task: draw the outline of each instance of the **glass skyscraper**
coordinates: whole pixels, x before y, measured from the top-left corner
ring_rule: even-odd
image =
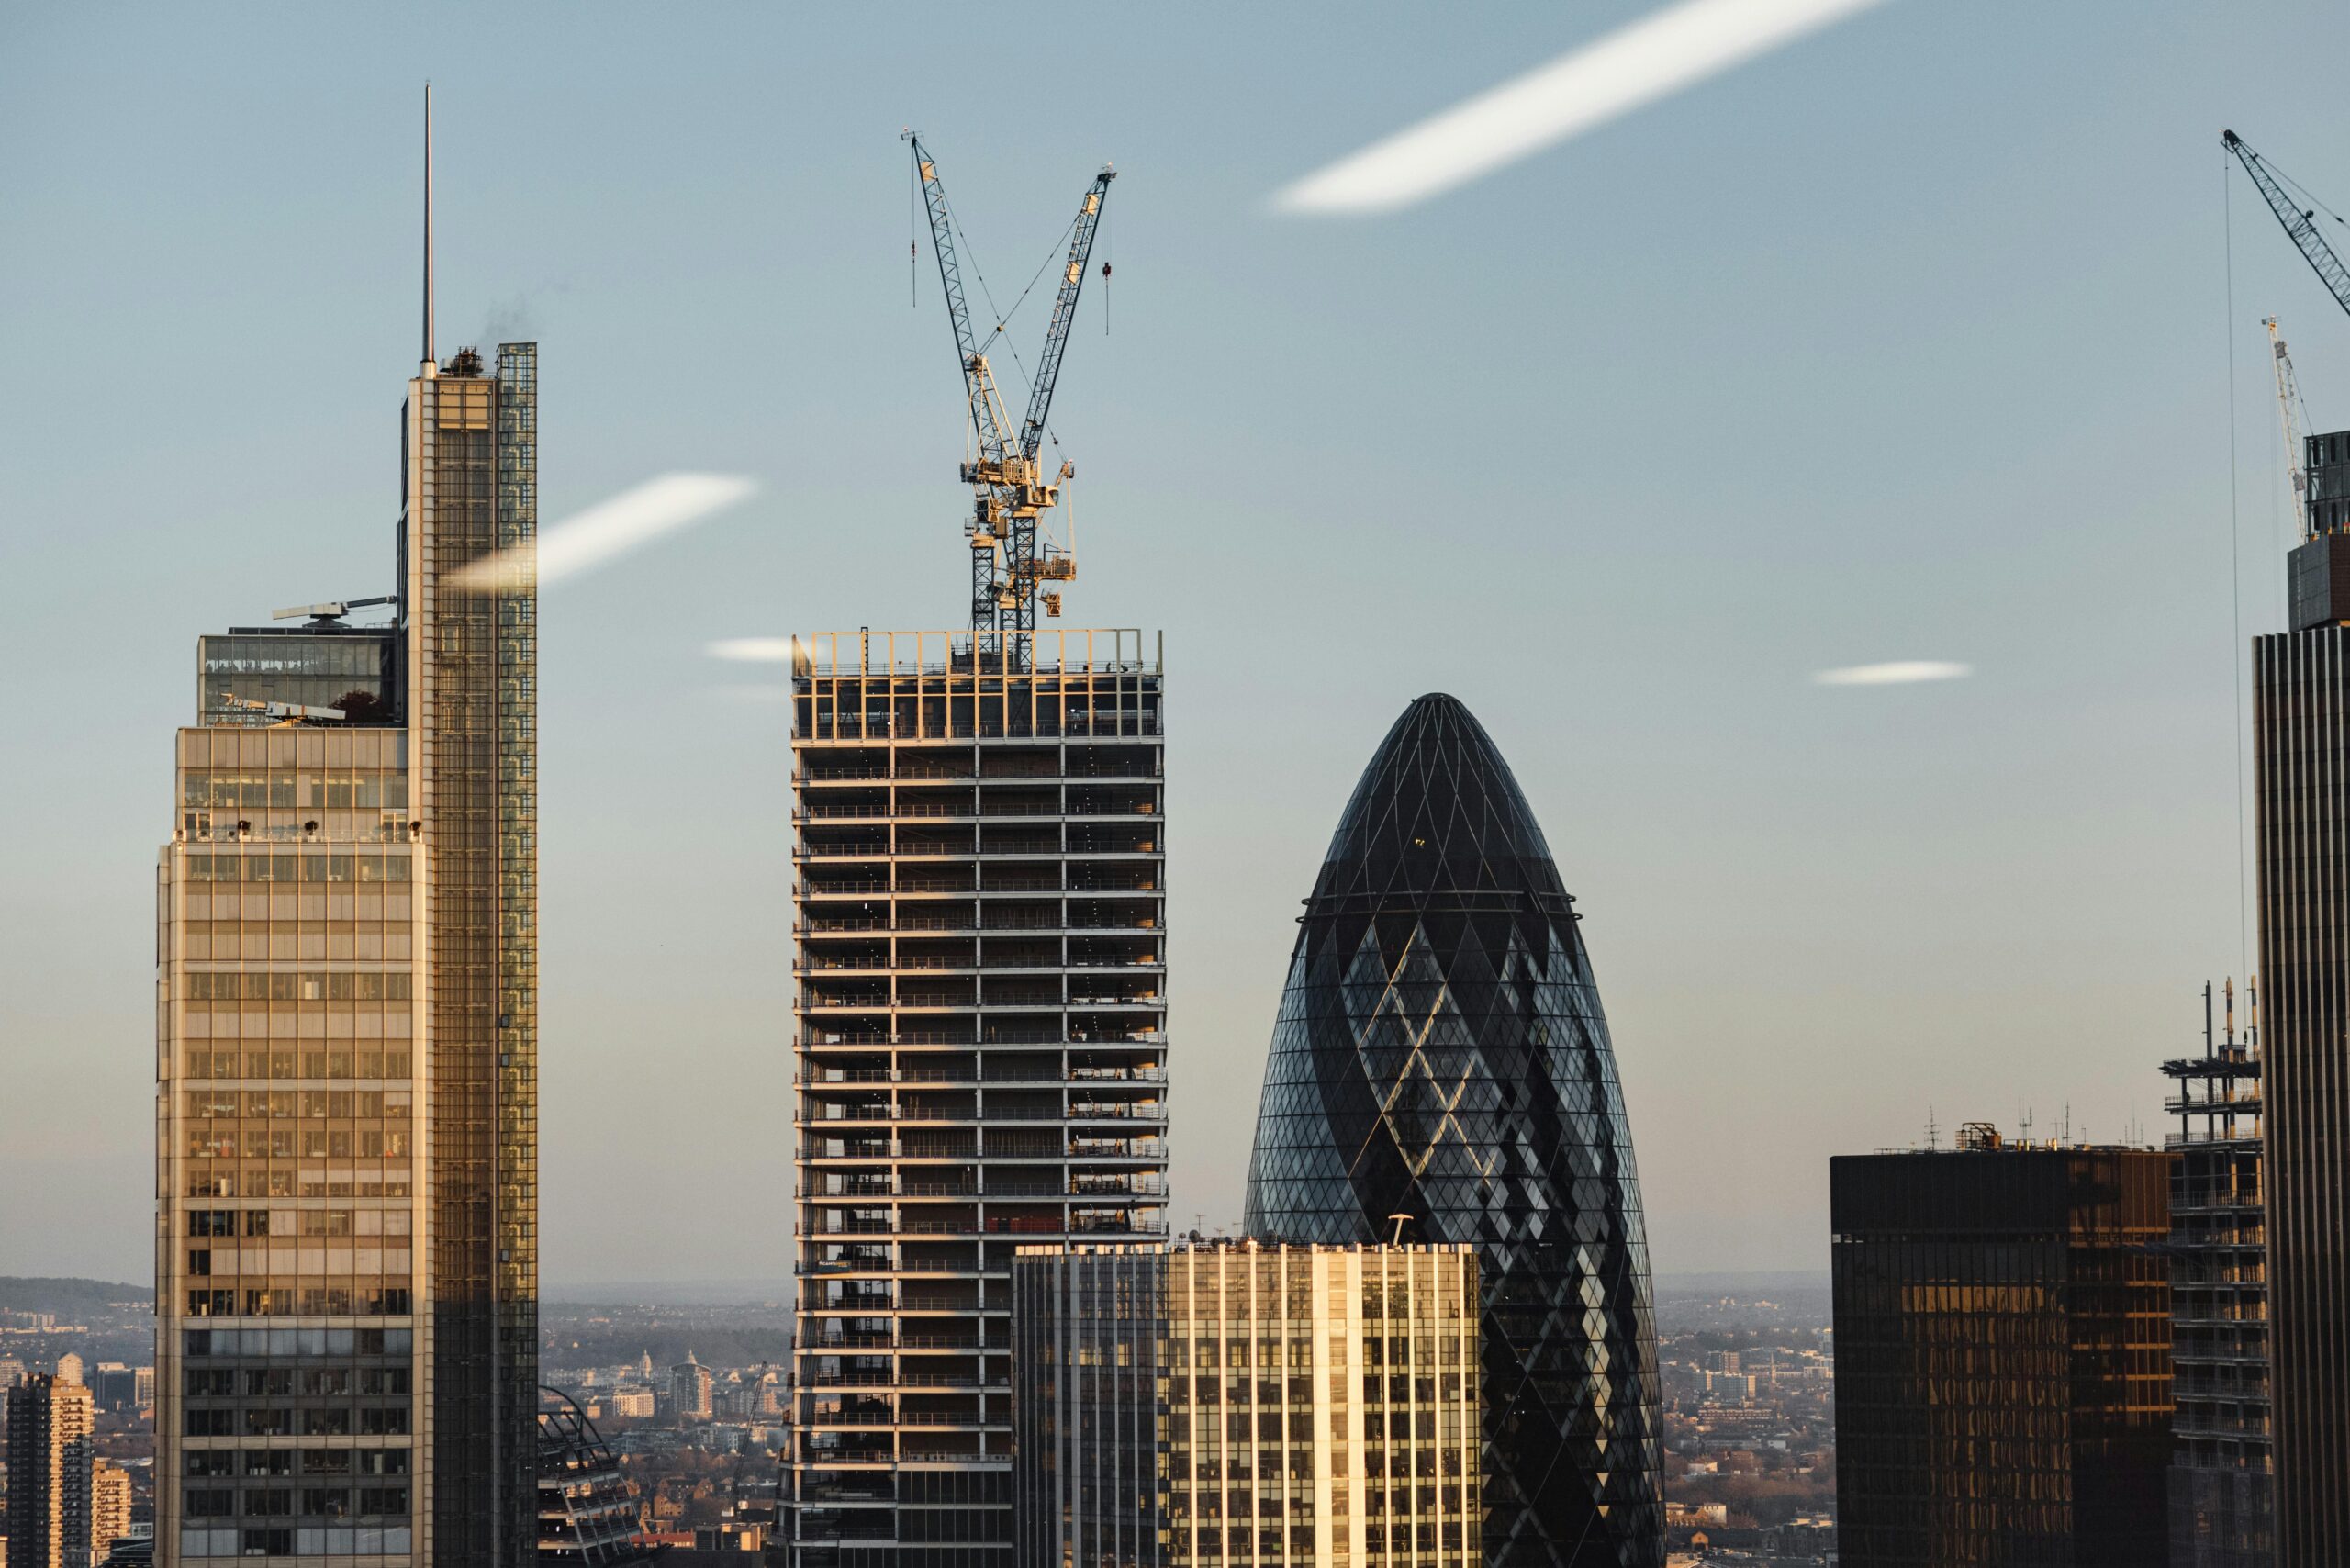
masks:
[[[1572,902],[1522,792],[1491,739],[1458,700],[1433,694],[1414,701],[1388,733],[1347,804],[1303,917],[1268,1061],[1248,1186],[1246,1227],[1259,1238],[1342,1244],[1403,1239],[1474,1247],[1481,1265],[1485,1562],[1496,1568],[1655,1568],[1663,1562],[1659,1389],[1645,1235],[1628,1125],[1600,1001]]]
[[[1830,1161],[1839,1551],[1850,1568],[1965,1568],[2029,1563],[2054,1568],[2145,1568],[2169,1560],[2165,1492],[2171,1446],[2172,1381],[2169,1269],[2171,1155],[2161,1149],[2046,1145],[2006,1148],[1988,1126],[1968,1124],[1956,1148],[1837,1157]]]
[[[2292,630],[2255,639],[2253,672],[2266,1220],[2271,1349],[2276,1562],[2282,1568],[2331,1568],[2350,1540],[2350,1068],[2344,1047],[2350,1031],[2350,956],[2341,937],[2350,924],[2350,431],[2307,438],[2311,538],[2290,554]]]
[[[536,346],[520,342],[420,365],[402,412],[402,507],[388,622],[353,624],[359,606],[312,605],[308,624],[239,629],[201,640],[197,721],[176,736],[176,828],[158,868],[157,1551],[165,1564],[260,1556],[399,1565],[517,1565],[535,1556],[537,1430],[535,646]]]

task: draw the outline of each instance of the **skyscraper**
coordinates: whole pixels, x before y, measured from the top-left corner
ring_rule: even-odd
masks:
[[[14,1384],[5,1393],[6,1449],[7,1466],[6,1568],[86,1568],[90,1452],[87,1440],[94,1428],[94,1403],[90,1392],[77,1382],[48,1374],[34,1374]],[[73,1554],[77,1534],[81,1539],[81,1557]]]
[[[440,364],[431,351],[429,152],[424,354],[401,413],[402,501],[390,594],[308,606],[304,625],[242,628],[201,639],[197,721],[177,735],[178,826],[159,867],[158,1543],[165,1563],[241,1555],[364,1556],[386,1563],[520,1564],[536,1551],[535,344],[502,343],[491,368],[470,348]],[[352,614],[382,604],[388,622],[355,624]]]
[[[1970,1123],[1957,1148],[1839,1157],[1830,1161],[1839,1550],[1850,1568],[1942,1568],[2022,1562],[2058,1568],[2148,1568],[2167,1557],[2165,1502],[2172,1395],[2168,1273],[2159,1249],[2169,1234],[2169,1157],[2163,1149],[2004,1146],[1994,1129]]]
[[[1309,1247],[1194,1239],[1191,1244],[1023,1248],[1014,1267],[1015,1545],[1018,1563],[1152,1568],[1250,1563],[1265,1568],[1469,1568],[1482,1564],[1477,1263],[1468,1247]]]
[[[1011,1568],[1010,1269],[1019,1244],[1163,1235],[1167,1063],[1161,666],[1139,631],[1051,631],[1029,633],[829,633],[797,644],[793,662],[799,1289],[785,1539],[798,1568]]]
[[[2340,938],[2350,921],[2350,431],[2307,438],[2311,537],[2290,554],[2292,629],[2254,641],[2255,750],[2270,1306],[2277,1562],[2280,1568],[2318,1568],[2337,1562],[2350,1534],[2350,957]]]
[[[2166,1141],[2173,1151],[2169,1242],[2175,1404],[2170,1484],[2170,1568],[2267,1568],[2273,1560],[2273,1494],[2267,1296],[2261,1144],[2261,1061],[2255,1024],[2238,1030],[2232,985],[2228,987],[2224,1025],[2215,1029],[2207,986],[2203,1052],[2165,1061],[2162,1070],[2177,1086],[2165,1109],[2178,1117],[2178,1128]]]
[[[1348,801],[1305,909],[1273,1034],[1248,1183],[1247,1226],[1254,1235],[1340,1245],[1404,1238],[1475,1247],[1481,1262],[1485,1560],[1495,1568],[1655,1568],[1664,1561],[1658,1378],[1645,1234],[1628,1120],[1596,986],[1572,902],[1520,789],[1489,736],[1456,699],[1432,694],[1413,701],[1388,733]]]

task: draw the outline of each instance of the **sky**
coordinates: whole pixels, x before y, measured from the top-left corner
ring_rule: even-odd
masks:
[[[962,396],[899,130],[922,130],[999,300],[1046,258],[1101,161],[1120,173],[1057,404],[1083,563],[1065,622],[1165,631],[1174,1208],[1181,1224],[1237,1224],[1265,1049],[1299,910],[1354,778],[1410,698],[1459,695],[1512,762],[1580,904],[1630,1111],[1655,1266],[1669,1272],[1824,1267],[1828,1161],[1979,1119],[2104,1139],[2161,1133],[2159,1060],[2198,1044],[2203,982],[2244,971],[2237,697],[2241,639],[2277,628],[2288,521],[2262,316],[2280,314],[2318,427],[2350,426],[2350,327],[2220,150],[2226,125],[2335,206],[2350,206],[2350,129],[2326,4],[1889,0],[1420,203],[1367,214],[1302,210],[1279,194],[1350,153],[1647,15],[1651,1],[1449,8],[1360,3],[1279,6],[16,6],[0,13],[0,1273],[148,1278],[152,1221],[153,863],[172,826],[172,732],[193,718],[195,638],[285,605],[385,591],[392,570],[399,398],[417,358],[420,84],[435,91],[441,347],[531,335],[542,344],[542,515],[551,521],[674,471],[746,476],[755,494],[612,567],[549,586],[542,608],[543,1268],[547,1281],[778,1279],[790,1265],[789,721],[777,666],[711,659],[713,640],[962,620]],[[1965,664],[1966,678],[1822,686],[1816,671],[1897,660]],[[1013,328],[1031,361],[1045,319],[1033,299]]]

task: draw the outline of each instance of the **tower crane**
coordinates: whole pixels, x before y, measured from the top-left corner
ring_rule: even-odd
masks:
[[[2302,404],[2290,357],[2275,316],[2263,319],[2271,341],[2276,386],[2296,525],[2303,542],[2312,537],[2308,498],[2309,482],[2296,411]]]
[[[2232,130],[2222,130],[2222,146],[2242,163],[2277,218],[2345,313],[2350,313],[2350,270],[2335,253],[2314,224],[2315,207],[2304,208],[2292,200],[2269,165]]]
[[[1104,163],[1087,189],[1073,226],[1046,341],[1024,419],[1015,432],[1011,426],[987,356],[975,335],[946,197],[934,162],[915,132],[905,132],[930,221],[941,280],[965,384],[977,458],[961,465],[960,478],[973,489],[974,506],[964,531],[971,552],[971,622],[979,652],[995,652],[1010,634],[1016,656],[1024,661],[1035,627],[1039,581],[1069,581],[1076,572],[1070,552],[1037,543],[1037,519],[1059,501],[1061,483],[1073,472],[1066,462],[1049,481],[1040,473],[1038,455],[1091,249],[1114,169]],[[1046,594],[1047,614],[1058,614],[1058,596]],[[1006,330],[1000,321],[990,341]]]

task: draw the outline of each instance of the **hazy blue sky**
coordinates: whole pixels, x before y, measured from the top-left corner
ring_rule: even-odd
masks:
[[[676,468],[755,475],[753,501],[618,568],[549,590],[543,620],[544,1267],[548,1279],[779,1276],[789,1263],[787,717],[769,668],[710,661],[711,639],[961,619],[960,391],[933,275],[909,308],[907,122],[926,133],[999,298],[1041,262],[1099,160],[1113,158],[1111,329],[1089,297],[1054,420],[1079,469],[1072,622],[1166,629],[1177,1213],[1236,1220],[1265,1045],[1299,906],[1353,778],[1402,703],[1434,689],[1467,700],[1515,765],[1582,905],[1628,1096],[1658,1265],[1675,1270],[1815,1266],[1826,1258],[1826,1159],[2034,1105],[2042,1131],[2158,1132],[2159,1060],[2193,1042],[2200,983],[2240,968],[2230,588],[2228,328],[2234,333],[2245,634],[2276,625],[2285,525],[2259,316],[2281,312],[2319,424],[2350,423],[2350,329],[2238,178],[2233,321],[2222,296],[2222,125],[2338,205],[2350,205],[2335,5],[1900,0],[1427,206],[1368,220],[1274,215],[1269,196],[1324,162],[1642,13],[1613,0],[1574,6],[551,7],[19,6],[0,12],[0,1272],[146,1277],[151,1226],[152,860],[171,827],[170,733],[192,715],[198,633],[389,585],[401,385],[416,360],[419,84],[434,80],[440,136],[442,344],[527,333],[543,342],[543,500],[549,520]],[[1815,687],[1818,668],[1912,657],[1971,663],[1972,679],[1878,689]]]

